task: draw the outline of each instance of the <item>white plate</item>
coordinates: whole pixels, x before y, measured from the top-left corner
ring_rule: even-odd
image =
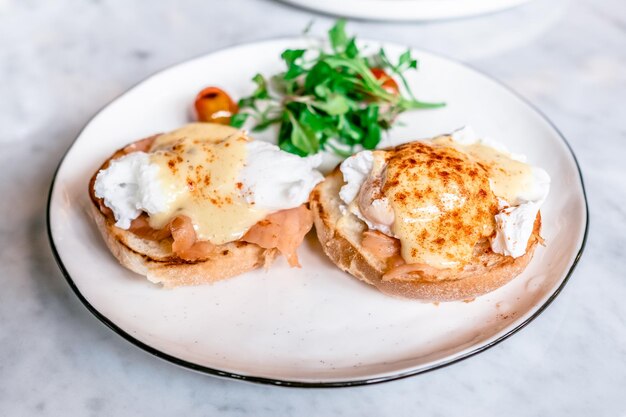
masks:
[[[88,180],[96,168],[116,149],[133,140],[178,127],[188,121],[189,106],[198,90],[207,85],[219,85],[237,97],[252,91],[251,77],[258,71],[269,75],[282,68],[278,55],[286,48],[302,45],[301,39],[283,39],[238,46],[194,59],[153,75],[106,106],[87,124],[61,162],[51,189],[48,211],[50,240],[59,264],[74,291],[91,312],[120,335],[149,352],[177,364],[211,374],[284,385],[327,386],[356,385],[393,379],[440,367],[484,350],[521,328],[540,313],[559,292],[581,254],[586,234],[587,212],[584,190],[576,160],[562,136],[544,117],[508,89],[464,65],[428,53],[415,51],[422,69],[408,78],[419,98],[429,100],[445,99],[448,104],[444,109],[409,113],[403,120],[406,125],[393,131],[391,137],[408,139],[428,137],[469,123],[479,132],[498,139],[515,152],[525,153],[530,161],[546,169],[553,179],[551,193],[542,211],[547,247],[539,247],[528,269],[509,284],[470,303],[456,302],[437,305],[390,298],[336,269],[322,253],[315,237],[311,233],[299,253],[303,269],[290,269],[281,258],[268,272],[256,271],[209,286],[163,290],[121,267],[108,251],[88,215]],[[391,57],[405,51],[398,45],[385,45]]]
[[[362,19],[392,21],[423,21],[467,17],[499,11],[515,7],[531,0],[281,0],[287,3],[312,10],[332,15]]]

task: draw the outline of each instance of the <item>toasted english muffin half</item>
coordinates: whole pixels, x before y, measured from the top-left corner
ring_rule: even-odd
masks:
[[[164,288],[172,288],[182,286],[206,284],[232,277],[262,267],[268,267],[278,254],[276,249],[264,249],[255,244],[241,241],[227,243],[219,246],[218,250],[205,259],[192,261],[183,260],[174,255],[171,248],[172,239],[168,238],[158,241],[143,239],[131,232],[116,227],[113,222],[102,213],[96,205],[92,204],[89,210],[106,244],[113,255],[121,264],[132,271],[144,276],[150,281],[157,284],[162,284]]]
[[[387,263],[374,256],[361,245],[362,235],[369,227],[350,212],[344,216],[340,208],[343,203],[339,196],[339,192],[344,183],[341,171],[337,167],[322,183],[318,184],[311,194],[310,207],[313,213],[316,232],[325,253],[340,269],[391,296],[434,302],[462,300],[468,301],[501,287],[523,271],[531,260],[536,246],[542,240],[539,234],[541,226],[541,218],[539,212],[535,221],[533,232],[529,240],[526,253],[522,257],[515,258],[494,253],[486,239],[475,246],[473,260],[460,271],[443,271],[438,275],[411,275],[410,279],[385,279],[384,276],[388,269]]]

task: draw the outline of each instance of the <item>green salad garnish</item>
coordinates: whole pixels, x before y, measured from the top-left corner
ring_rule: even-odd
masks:
[[[416,99],[404,77],[406,71],[417,69],[417,60],[413,58],[409,49],[401,55],[396,63],[391,63],[382,47],[376,54],[364,55],[357,45],[355,37],[349,37],[345,30],[345,20],[338,20],[328,33],[330,47],[312,50],[292,49],[285,50],[281,56],[286,65],[286,70],[268,78],[258,73],[253,79],[257,89],[249,96],[242,98],[238,104],[241,111],[232,117],[231,125],[241,127],[249,117],[254,120],[253,132],[262,131],[275,124],[279,124],[278,145],[285,151],[304,156],[325,149],[344,157],[351,155],[357,146],[372,150],[380,142],[382,133],[393,125],[400,113],[414,109],[429,109],[442,107],[445,103],[426,103]],[[393,76],[400,80],[403,90],[399,87]]]

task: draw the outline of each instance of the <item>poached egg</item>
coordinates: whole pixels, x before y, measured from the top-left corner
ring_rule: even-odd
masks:
[[[449,135],[440,136],[432,140],[414,142],[399,146],[391,151],[384,150],[362,151],[345,160],[340,166],[345,182],[340,191],[340,197],[345,204],[343,211],[354,214],[366,223],[369,228],[399,239],[401,243],[401,255],[406,263],[423,263],[438,268],[460,268],[471,260],[475,244],[482,239],[488,238],[493,251],[514,258],[524,255],[533,229],[536,216],[549,191],[550,178],[543,169],[526,164],[523,156],[509,153],[502,145],[492,140],[479,138],[471,128],[463,128]]]
[[[159,230],[177,215],[185,215],[190,218],[199,239],[221,244],[240,239],[252,226],[273,212],[297,207],[306,202],[313,187],[324,179],[317,168],[321,162],[321,156],[303,158],[280,150],[276,145],[250,139],[245,132],[228,126],[206,123],[193,123],[171,132],[157,136],[148,152],[134,152],[111,161],[108,167],[97,174],[94,187],[95,195],[104,200],[104,204],[113,211],[117,227],[128,229],[132,221],[143,212],[147,213],[150,226]]]

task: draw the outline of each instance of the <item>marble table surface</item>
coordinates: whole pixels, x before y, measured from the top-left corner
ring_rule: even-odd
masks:
[[[528,327],[501,344],[471,359],[427,374],[375,386],[344,389],[286,389],[218,379],[194,373],[159,360],[139,350],[100,324],[76,299],[55,265],[45,233],[45,207],[48,188],[57,163],[87,120],[106,103],[149,74],[176,62],[234,44],[299,33],[312,18],[321,30],[333,20],[269,0],[69,1],[0,0],[0,211],[3,218],[0,229],[0,416],[72,416],[181,415],[270,416],[387,415],[626,416],[626,61],[626,7],[623,0],[536,0],[520,8],[477,18],[421,24],[411,23],[352,22],[350,28],[360,35],[408,44],[461,59],[506,83],[538,106],[562,130],[578,156],[587,186],[592,222],[586,252],[568,285],[552,305]]]

